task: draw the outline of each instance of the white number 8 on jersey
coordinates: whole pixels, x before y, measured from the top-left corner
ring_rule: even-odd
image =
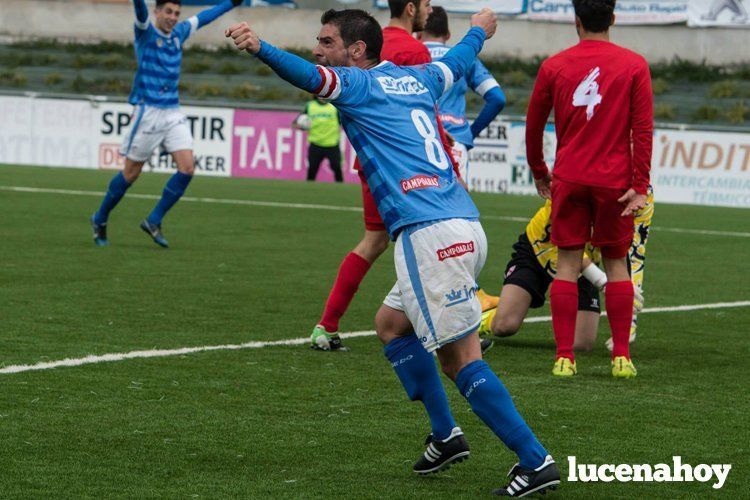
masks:
[[[421,137],[425,140],[425,151],[429,162],[441,170],[445,170],[449,168],[450,164],[446,155],[442,144],[438,137],[435,129],[428,115],[423,110],[415,109],[411,111],[411,117],[416,128]]]

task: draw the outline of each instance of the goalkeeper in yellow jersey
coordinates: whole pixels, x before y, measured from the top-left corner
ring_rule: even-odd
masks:
[[[513,247],[513,254],[506,267],[503,286],[497,308],[484,312],[479,332],[483,335],[491,334],[501,337],[513,336],[520,328],[530,308],[538,308],[544,305],[547,291],[556,273],[557,247],[550,242],[550,226],[551,203],[549,199],[536,213]],[[606,275],[597,265],[601,258],[598,250],[589,246],[585,251],[578,286],[579,303],[575,335],[574,349],[586,351],[593,349],[596,338],[600,313],[599,293],[606,285]],[[637,314],[643,307],[643,277],[646,245],[654,209],[653,190],[649,188],[647,205],[635,215],[635,234],[629,253],[630,271],[635,293],[633,322],[631,326],[630,342],[636,338]],[[607,340],[607,348],[612,349],[612,338]]]

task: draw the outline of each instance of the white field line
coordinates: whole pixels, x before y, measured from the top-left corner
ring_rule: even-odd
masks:
[[[316,204],[290,203],[262,201],[183,196],[180,201],[190,202],[267,207],[302,209],[307,209],[352,212],[362,212],[362,207],[343,206]],[[105,193],[94,191],[25,187],[21,186],[8,186],[0,185],[0,191],[7,191],[25,193],[60,194],[65,195],[101,197]],[[677,228],[654,226],[655,230],[659,231],[692,234],[750,238],[750,232],[739,232],[683,228]],[[514,222],[528,222],[528,217],[488,215],[482,214],[481,219]],[[137,199],[158,200],[161,196],[144,194],[130,193],[127,197]]]
[[[56,361],[42,362],[31,365],[12,365],[0,368],[0,374],[13,374],[32,371],[48,370],[63,367],[70,367],[131,359],[138,359],[176,356],[213,351],[252,349],[258,349],[266,347],[303,345],[309,342],[309,337],[271,341],[255,341],[239,344],[190,347],[174,349],[145,350],[97,355],[91,355],[80,358],[69,358]],[[639,314],[673,312],[746,307],[750,307],[750,301],[738,301],[707,304],[684,305],[680,306],[646,308]],[[368,337],[376,335],[375,331],[359,331],[340,334],[342,338]],[[525,319],[524,323],[532,323],[547,322],[551,320],[551,316],[538,316]]]

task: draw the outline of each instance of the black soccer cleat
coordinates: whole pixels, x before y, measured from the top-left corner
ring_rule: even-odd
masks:
[[[548,490],[555,490],[560,483],[560,472],[556,464],[550,455],[547,455],[542,465],[533,470],[521,468],[519,464],[515,464],[507,475],[511,478],[510,483],[505,487],[493,491],[493,495],[515,497],[523,497],[535,493],[543,495]]]
[[[468,444],[464,435],[459,427],[453,428],[450,436],[445,440],[434,440],[431,434],[427,437],[425,443],[427,447],[421,458],[414,464],[413,468],[414,472],[420,475],[424,475],[437,472],[448,469],[452,464],[461,462],[468,459],[470,452]]]
[[[489,338],[485,338],[480,340],[480,345],[482,356],[494,346],[494,340]]]
[[[107,246],[109,243],[107,237],[107,231],[106,224],[98,224],[95,220],[95,216],[92,216],[90,220],[91,226],[93,230],[93,237],[94,241],[97,246]]]
[[[152,224],[147,220],[145,220],[140,223],[140,228],[145,232],[152,238],[155,243],[164,248],[168,248],[168,242],[164,237],[161,231],[161,225]]]

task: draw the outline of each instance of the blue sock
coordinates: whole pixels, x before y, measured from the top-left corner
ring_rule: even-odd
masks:
[[[393,367],[407,394],[412,401],[421,400],[430,418],[433,437],[439,440],[447,439],[456,425],[449,406],[446,393],[438,372],[433,356],[426,351],[415,334],[394,339],[384,347],[384,352]]]
[[[124,195],[127,190],[131,185],[125,179],[122,172],[118,172],[111,180],[108,186],[108,190],[103,199],[99,209],[94,215],[94,219],[97,224],[104,224],[108,221],[108,216],[112,209],[117,205]]]
[[[191,175],[184,174],[180,172],[177,172],[171,176],[166,184],[161,198],[151,213],[148,217],[148,222],[160,226],[165,215],[174,205],[184,193],[192,179]]]
[[[462,395],[467,399],[473,410],[488,427],[501,439],[504,444],[518,455],[520,466],[529,469],[534,469],[540,466],[548,453],[535,436],[516,409],[511,397],[507,390],[499,379],[485,362],[480,359],[465,366],[458,374],[455,382]]]

